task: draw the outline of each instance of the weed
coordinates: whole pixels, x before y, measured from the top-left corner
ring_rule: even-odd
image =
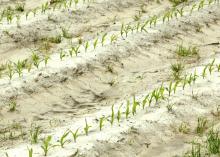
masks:
[[[9,110],[10,112],[14,112],[16,109],[17,103],[14,101],[10,101],[8,105],[9,106]]]
[[[186,134],[188,134],[190,130],[189,124],[185,122],[182,122],[179,127],[179,132]]]
[[[177,53],[177,55],[184,57],[190,56],[197,55],[199,51],[197,47],[187,47],[189,48],[182,46],[184,45],[178,45],[178,46],[175,52]]]
[[[217,131],[213,131],[215,130],[211,129],[208,134],[207,137],[206,144],[207,142],[207,148],[210,154],[219,154],[220,152],[220,141],[219,132]]]
[[[35,126],[37,127],[32,128],[30,132],[31,143],[35,144],[38,143],[39,134],[41,133],[40,127],[39,126]]]
[[[184,68],[184,66],[180,63],[175,63],[177,64],[172,64],[171,66],[172,74],[175,80],[180,80],[181,74]]]
[[[205,130],[207,127],[208,120],[207,119],[203,117],[199,117],[197,121],[196,133],[198,134],[202,134]]]

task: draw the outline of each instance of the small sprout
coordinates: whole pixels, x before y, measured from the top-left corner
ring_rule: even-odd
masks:
[[[220,72],[220,64],[218,64],[217,66],[216,64],[217,71]]]
[[[59,142],[61,147],[64,148],[64,144],[69,141],[65,139],[67,138],[66,137],[69,135],[69,131],[64,132],[63,134],[58,142]]]
[[[89,42],[88,41],[86,42],[84,48],[85,46],[85,51],[86,53],[89,47]]]
[[[98,42],[98,38],[96,38],[93,44],[94,49],[96,49]]]
[[[86,127],[85,125],[84,129],[86,136],[88,136],[89,128],[92,127],[88,125],[87,120],[88,119],[85,119]]]
[[[210,154],[216,154],[216,155],[220,153],[220,148],[219,150],[220,146],[220,138],[219,133],[218,131],[214,131],[213,128],[208,132],[208,133],[206,141],[208,150]]]
[[[121,26],[120,34],[122,38],[123,36],[125,27],[124,29],[124,22]]]
[[[31,57],[34,65],[36,68],[39,68],[40,61],[40,57],[35,53],[33,53]]]
[[[71,131],[70,131],[74,139],[74,141],[75,143],[77,139],[79,135],[78,136],[79,127],[75,132]]]
[[[178,79],[175,83],[173,89],[175,95],[176,91],[176,90],[180,82]]]
[[[106,39],[107,33],[105,33],[102,37],[101,44],[102,42],[102,46],[104,46],[104,43]]]
[[[112,110],[110,122],[112,126],[113,125],[115,116],[114,109],[114,105],[112,105],[111,110]]]
[[[171,97],[172,88],[173,82],[171,81],[168,88],[167,89],[169,97],[170,95]]]
[[[80,46],[79,44],[78,46],[74,47],[71,48],[73,52],[74,52],[77,57],[78,53],[80,53],[79,49],[80,47]],[[72,58],[72,55],[71,56]]]
[[[173,104],[169,104],[165,107],[167,107],[168,112],[172,112],[173,110]]]
[[[44,55],[44,61],[45,67],[48,63],[49,58],[50,60],[50,56],[48,55]]]
[[[184,91],[186,85],[188,82],[187,76],[186,74],[183,80],[183,86],[182,87]]]
[[[130,103],[128,99],[127,101],[126,110],[125,115],[126,113],[126,118],[127,120],[130,113]]]
[[[111,35],[111,39],[109,40],[111,40],[111,44],[115,41],[117,40],[117,35],[113,35],[115,34]]]
[[[132,113],[133,117],[136,113],[137,107],[139,104],[136,100],[135,96],[134,95],[133,100]]]
[[[61,62],[66,55],[64,51],[62,50],[61,49],[60,56],[60,58]]]
[[[101,131],[104,125],[104,123],[105,117],[101,117],[99,121],[99,127],[100,131]]]
[[[11,80],[14,74],[13,66],[12,65],[10,61],[8,64],[7,62],[7,74],[10,80]]]
[[[31,148],[27,148],[28,150],[28,155],[29,157],[33,157],[33,149]]]
[[[149,97],[149,93],[147,96],[146,95],[142,102],[142,108],[144,109],[146,104]]]
[[[202,74],[203,80],[206,76],[206,71],[208,67],[208,65],[206,65],[203,70]]]
[[[215,59],[213,59],[213,60],[209,65],[208,69],[210,74],[211,76],[211,74],[214,69],[213,65],[214,66]]]
[[[121,109],[122,105],[120,105],[120,106],[117,113],[117,118],[119,124],[121,117]]]
[[[52,144],[50,143],[52,139],[52,136],[48,136],[43,140],[43,144],[42,142],[41,148],[42,148],[44,152],[44,156],[47,156],[49,149],[53,148],[52,147]]]
[[[172,74],[175,80],[180,80],[181,74],[184,68],[184,67],[185,66],[180,63],[175,63],[177,64],[172,64],[171,66]]]

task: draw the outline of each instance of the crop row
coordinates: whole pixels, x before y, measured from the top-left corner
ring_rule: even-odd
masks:
[[[41,5],[41,7],[38,7],[31,10],[27,11],[23,14],[18,14],[17,15],[16,11],[23,12],[24,10],[24,5],[22,4],[18,4],[15,9],[13,9],[10,7],[7,8],[3,10],[0,14],[0,24],[2,23],[4,19],[10,24],[11,24],[14,19],[18,26],[20,21],[22,15],[26,18],[27,21],[29,15],[32,13],[34,17],[38,14],[44,14],[49,10],[55,11],[56,9],[60,9],[62,8],[67,9],[72,7],[74,3],[75,7],[76,10],[77,8],[77,7],[80,2],[80,0],[68,0],[70,1],[64,0],[52,0],[49,2],[47,2]],[[81,0],[83,4],[87,3],[91,3],[95,1],[96,0]]]
[[[92,51],[96,49],[98,45],[104,46],[104,44],[108,42],[108,43],[112,44],[118,40],[120,36],[122,40],[129,36],[128,35],[129,33],[140,32],[147,32],[147,27],[150,27],[157,26],[155,25],[161,21],[164,22],[162,23],[169,22],[172,18],[176,18],[184,16],[184,13],[187,12],[184,8],[185,7],[177,8],[175,7],[167,11],[161,16],[159,16],[155,15],[142,22],[138,21],[134,24],[122,24],[121,27],[120,32],[113,34],[108,34],[106,33],[101,36],[96,38],[92,41],[79,42],[79,44],[77,45],[71,45],[71,48],[65,50],[61,49],[59,53],[59,57],[61,61],[66,57],[70,57],[77,56],[84,51],[86,53],[89,49]],[[16,73],[20,78],[25,69],[29,73],[33,67],[37,68],[37,70],[40,66],[40,64],[47,66],[48,62],[51,57],[48,55],[43,55],[45,56],[40,55],[36,52],[33,52],[30,60],[25,59],[25,60],[20,61],[19,59],[16,63],[10,61],[4,65],[3,64],[1,69],[5,69],[4,70],[0,70],[0,77],[3,75],[7,76],[10,80],[11,80]],[[218,2],[215,0],[209,0],[206,4],[205,0],[201,0],[197,3],[193,4],[190,10],[190,15],[195,9],[199,10],[201,9],[206,5],[216,4]],[[55,40],[60,40],[60,36],[57,36],[59,37],[52,39]],[[69,33],[64,30],[63,29],[64,34],[68,34]]]
[[[198,74],[196,68],[193,73],[188,74],[181,80],[171,81],[166,85],[163,83],[157,88],[143,97],[139,102],[134,95],[133,99],[131,103],[128,99],[125,104],[121,104],[115,111],[115,105],[112,105],[111,109],[111,114],[100,117],[98,121],[97,126],[90,125],[85,117],[85,123],[84,127],[77,129],[73,131],[69,129],[64,132],[61,137],[59,137],[58,143],[54,144],[51,135],[45,137],[41,143],[41,147],[43,151],[45,156],[47,156],[49,151],[53,148],[59,146],[64,149],[65,144],[69,142],[68,136],[70,135],[75,143],[80,135],[84,135],[89,136],[90,130],[93,128],[98,128],[101,132],[108,121],[112,127],[117,119],[118,124],[123,121],[123,115],[125,120],[129,119],[129,117],[137,115],[138,108],[142,110],[147,110],[146,106],[151,107],[153,104],[158,106],[160,101],[169,99],[169,97],[175,94],[178,88],[184,90],[187,85],[192,86],[196,81],[199,77],[206,78],[208,74],[210,75],[214,72],[220,72],[220,64],[216,64],[214,58],[211,62],[205,65],[200,74]],[[40,127],[35,127],[31,132],[31,143],[36,145],[39,141]],[[32,157],[34,151],[28,147],[29,157]]]

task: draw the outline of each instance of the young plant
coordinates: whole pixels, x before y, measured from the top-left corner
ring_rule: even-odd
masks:
[[[211,76],[211,74],[214,69],[214,65],[215,59],[213,59],[213,61],[209,64],[209,68],[208,69],[210,74]]]
[[[80,53],[79,49],[80,47],[80,45],[76,46],[71,48],[73,52],[74,52],[77,57],[79,52]],[[72,58],[72,55],[71,56]]]
[[[62,49],[60,52],[60,60],[62,61],[65,56],[67,55],[65,53]]]
[[[167,89],[169,97],[170,95],[171,97],[172,88],[173,82],[171,81],[168,88]]]
[[[84,48],[85,46],[85,51],[86,53],[89,47],[89,42],[88,41],[86,42]]]
[[[7,64],[7,74],[10,80],[11,80],[14,74],[14,72],[13,67],[11,62],[10,62],[8,63]]]
[[[127,100],[126,111],[125,112],[126,118],[127,120],[130,113],[130,104],[129,100]]]
[[[111,35],[110,39],[111,43],[111,44],[115,41],[117,40],[117,35],[113,35],[115,34]]]
[[[101,44],[102,42],[102,46],[104,46],[104,43],[106,39],[107,33],[105,33],[102,37]]]
[[[112,105],[111,110],[112,110],[110,122],[112,126],[113,125],[115,116],[114,109],[114,105]]]
[[[44,139],[42,144],[41,147],[42,148],[44,152],[44,156],[47,156],[48,152],[52,147],[51,140],[52,140],[52,136],[46,136],[48,137],[44,137],[46,138]]]
[[[217,131],[213,131],[215,130],[211,129],[208,134],[207,136],[207,140],[206,141],[208,150],[210,154],[220,154],[220,139],[219,132]]]
[[[203,80],[206,76],[206,71],[208,67],[208,65],[206,65],[203,70],[202,74]]]
[[[123,39],[124,30],[125,26],[124,27],[124,23],[122,23],[120,33],[120,34]]]
[[[50,56],[48,55],[44,55],[44,61],[45,67],[48,63],[49,58],[50,60]]]
[[[33,149],[31,148],[27,148],[28,150],[28,155],[29,157],[33,157]]]
[[[218,64],[217,66],[216,64],[217,71],[220,72],[220,64]]]
[[[85,125],[84,129],[86,136],[88,136],[89,128],[92,127],[88,125],[87,120],[88,119],[85,119],[86,127]]]
[[[147,96],[146,95],[142,102],[142,108],[144,109],[149,97],[149,93]]]
[[[119,109],[118,107],[117,118],[119,124],[121,117],[121,109],[122,105],[120,105]]]
[[[68,140],[66,140],[66,138],[69,134],[69,131],[65,131],[67,132],[64,132],[59,141],[57,142],[59,142],[61,147],[64,148],[64,144],[68,142]]]
[[[180,82],[178,79],[175,83],[173,89],[175,95],[176,91],[176,90]]]
[[[96,49],[98,42],[98,38],[96,38],[93,44],[94,49]]]
[[[135,97],[134,95],[133,100],[132,113],[133,117],[136,113],[137,107],[139,104],[139,102],[137,102]]]
[[[99,127],[100,131],[101,131],[104,125],[104,123],[105,117],[101,117],[99,121]]]
[[[35,53],[33,53],[31,57],[32,59],[32,61],[35,67],[38,68],[39,68],[39,65],[41,61],[40,62],[40,57]]]
[[[73,137],[74,141],[75,143],[77,139],[79,135],[78,136],[79,127],[75,132],[71,131],[70,131]]]

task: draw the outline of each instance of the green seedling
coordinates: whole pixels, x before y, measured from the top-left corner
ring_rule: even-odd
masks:
[[[176,91],[176,90],[180,82],[178,79],[175,83],[173,89],[175,95]]]
[[[29,157],[33,157],[33,149],[31,148],[27,148],[28,150],[28,155]]]
[[[184,122],[182,122],[179,127],[179,132],[184,134],[188,134],[190,131],[190,127],[188,123]]]
[[[100,131],[101,131],[104,125],[104,123],[105,117],[101,117],[99,121],[99,127]]]
[[[124,23],[122,23],[120,33],[120,34],[123,39],[124,30],[125,28]]]
[[[213,60],[209,65],[208,69],[210,74],[211,76],[211,74],[214,69],[215,58],[214,60],[213,58]]]
[[[74,47],[71,48],[73,52],[74,52],[77,57],[79,55],[77,54],[81,52],[79,50],[80,46],[79,44],[78,46]],[[72,58],[72,55],[71,56]]]
[[[10,62],[8,63],[7,64],[7,75],[9,78],[11,80],[14,74],[14,72],[13,67],[11,62]]]
[[[113,36],[112,34],[110,38],[111,44],[115,41],[117,40],[117,35],[113,34]]]
[[[93,44],[94,49],[96,49],[98,42],[98,38],[96,38]]]
[[[44,156],[47,156],[48,155],[48,151],[52,148],[51,139],[52,141],[52,136],[46,136],[48,137],[44,137],[46,138],[44,139],[42,144],[41,147],[42,148],[44,152]]]
[[[57,142],[59,142],[61,147],[64,148],[64,144],[68,142],[68,140],[66,140],[66,138],[69,134],[69,131],[65,131],[67,132],[64,132],[59,141]]]
[[[205,0],[201,0],[199,4],[198,9],[199,10],[203,8],[205,3]]]
[[[193,11],[196,7],[197,4],[193,4],[191,10],[190,11],[190,15],[191,15]]]
[[[206,76],[206,71],[208,67],[208,65],[206,65],[203,70],[202,73],[202,78],[204,79]]]
[[[139,102],[137,102],[135,97],[134,95],[133,100],[132,113],[133,117],[136,113],[137,107],[139,104]]]
[[[148,100],[149,96],[149,94],[146,96],[145,97],[142,102],[142,109],[145,109],[145,106]]]
[[[79,0],[74,0],[75,6],[76,8],[77,6],[77,5],[79,2]]]
[[[78,134],[79,128],[74,132],[70,131],[73,137],[74,141],[75,143],[79,135]]]
[[[62,49],[60,52],[60,60],[62,61],[65,56],[67,55],[65,53]]]
[[[106,39],[107,33],[105,33],[102,37],[101,41],[102,45],[103,47],[104,45],[104,43]]]
[[[44,61],[45,67],[48,63],[49,58],[50,60],[50,56],[48,55],[44,55]]]
[[[184,91],[186,84],[187,86],[188,81],[187,76],[186,74],[183,80],[183,86],[182,87]]]
[[[88,41],[86,42],[84,48],[85,46],[85,51],[86,53],[89,47],[89,42]]]
[[[87,120],[88,119],[85,119],[86,127],[85,125],[84,129],[86,136],[88,136],[89,128],[92,127],[88,125]]]
[[[113,125],[115,116],[114,109],[114,105],[112,105],[111,110],[112,110],[110,122],[112,126]]]
[[[125,112],[126,118],[127,120],[130,113],[130,104],[129,100],[127,100],[126,111]]]
[[[35,53],[33,53],[31,57],[32,59],[32,61],[35,67],[38,68],[39,68],[39,65],[41,61],[40,62],[40,57]]]
[[[220,64],[218,64],[217,66],[216,64],[217,71],[220,72]]]
[[[121,117],[121,109],[122,105],[120,105],[119,109],[118,107],[117,118],[119,124]]]
[[[141,32],[145,31],[146,33],[147,31],[145,28],[149,22],[149,20],[148,20],[146,21],[145,21],[143,25],[141,27]]]
[[[171,81],[168,88],[167,87],[168,95],[171,96],[171,93],[173,89],[172,90],[173,82]]]

